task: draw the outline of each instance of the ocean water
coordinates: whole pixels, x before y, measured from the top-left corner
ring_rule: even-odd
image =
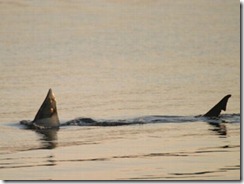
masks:
[[[240,5],[239,1],[219,0],[149,0],[129,0],[119,1],[105,0],[35,1],[0,0],[0,111],[0,179],[5,180],[207,180],[240,180]],[[99,121],[129,123],[125,126],[96,126],[72,125],[60,127],[59,131],[38,132],[26,129],[18,123],[22,120],[32,120],[44,99],[49,88],[55,93],[59,117],[62,123],[81,117],[92,118]],[[194,117],[206,112],[227,94],[233,94],[227,105],[227,110],[220,119],[211,121]]]

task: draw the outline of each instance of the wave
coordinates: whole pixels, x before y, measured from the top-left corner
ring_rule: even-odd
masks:
[[[196,116],[166,116],[156,115],[139,117],[135,118],[125,119],[95,119],[84,117],[77,118],[66,122],[61,124],[61,126],[110,126],[114,126],[133,125],[138,124],[159,123],[174,123],[195,122],[203,122],[201,121],[212,123],[217,123],[215,124],[222,123],[239,123],[240,121],[240,114],[224,114],[217,118],[211,118],[200,116],[202,115]]]

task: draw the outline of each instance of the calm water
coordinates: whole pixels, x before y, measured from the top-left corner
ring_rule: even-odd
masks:
[[[94,180],[99,179],[114,180],[143,179],[172,180],[240,180],[240,7],[239,1],[219,0],[175,0],[130,0],[118,1],[106,0],[34,1],[0,0],[0,111],[0,178],[4,180],[34,180],[63,179]],[[62,123],[80,117],[87,117],[97,119],[130,121],[139,117],[146,119],[146,124],[134,124],[127,126],[64,126],[58,131],[40,133],[22,128],[18,122],[24,119],[33,119],[49,88],[52,88],[56,96],[59,116]],[[233,94],[228,103],[226,115],[222,117],[224,122],[219,126],[203,119],[195,119],[194,116],[205,113],[226,94]],[[227,132],[223,134],[223,126]]]

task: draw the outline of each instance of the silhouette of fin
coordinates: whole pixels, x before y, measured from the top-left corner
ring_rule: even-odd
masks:
[[[209,117],[218,117],[220,114],[222,109],[223,110],[225,111],[226,109],[227,104],[228,100],[231,96],[230,94],[228,95],[227,95],[221,100],[212,108],[204,115],[202,116]]]

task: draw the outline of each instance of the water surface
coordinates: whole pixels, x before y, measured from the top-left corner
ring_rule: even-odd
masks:
[[[0,141],[0,178],[6,180],[27,179],[87,179],[126,180],[130,179],[183,180],[240,180],[240,11],[240,5],[238,1],[220,0],[183,0],[172,1],[166,0],[137,0],[113,1],[109,0],[79,1],[31,1],[1,0],[0,5],[0,81],[0,124],[1,128]],[[40,133],[24,129],[18,122],[24,119],[33,119],[49,88],[52,88],[56,96],[59,116],[62,123],[80,117],[87,117],[99,120],[123,120],[127,122],[139,117],[149,117],[149,122],[124,126],[64,126],[57,132]],[[227,106],[227,112],[219,126],[208,121],[189,118],[206,112],[226,94],[232,94]],[[150,118],[160,115],[159,121],[153,122]],[[227,133],[222,133],[224,124]]]

